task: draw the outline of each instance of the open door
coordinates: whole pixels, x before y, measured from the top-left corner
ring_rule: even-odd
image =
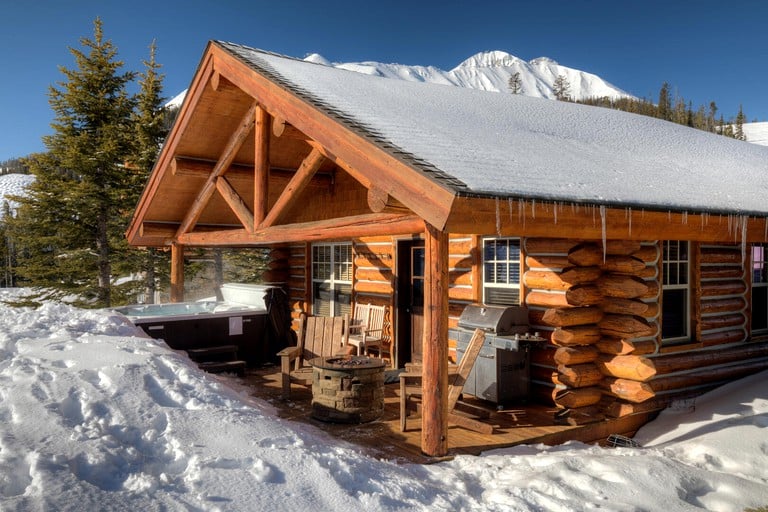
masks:
[[[423,240],[402,240],[397,243],[397,366],[402,368],[406,362],[422,363],[422,341],[423,335],[424,301],[425,250]]]

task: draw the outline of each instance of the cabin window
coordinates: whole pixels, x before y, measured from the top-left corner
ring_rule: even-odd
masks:
[[[690,256],[689,243],[682,241],[664,241],[663,247],[662,263],[663,267],[662,300],[662,340],[667,343],[684,342],[690,340],[690,284],[689,273],[690,267],[689,260]]]
[[[489,238],[483,240],[483,300],[485,304],[508,305],[520,305],[520,265],[521,261],[520,240],[516,238]]]
[[[768,244],[761,244],[752,246],[752,333],[764,333],[768,332]]]
[[[323,316],[337,316],[350,313],[352,277],[352,248],[351,243],[339,243],[337,244],[317,244],[312,246],[312,310],[314,315]]]

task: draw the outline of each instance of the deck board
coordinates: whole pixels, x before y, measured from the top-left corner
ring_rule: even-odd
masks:
[[[386,459],[401,463],[428,463],[445,459],[426,456],[421,451],[420,416],[412,411],[408,418],[406,432],[401,432],[399,424],[399,383],[385,385],[385,411],[378,420],[360,424],[341,424],[322,422],[311,417],[311,388],[293,384],[290,401],[281,399],[281,381],[278,366],[248,370],[238,383],[246,386],[252,396],[265,400],[275,407],[277,415],[283,419],[311,425],[333,436],[356,445],[373,457]],[[590,443],[604,441],[610,433],[631,434],[649,419],[649,415],[635,415],[611,421],[603,421],[581,426],[556,424],[554,418],[555,408],[533,403],[512,407],[499,411],[491,404],[477,401],[481,405],[485,405],[491,415],[487,421],[497,426],[491,435],[477,433],[454,425],[449,425],[448,436],[449,458],[456,455],[465,454],[477,455],[485,451],[522,444],[560,444],[569,440],[577,440]]]

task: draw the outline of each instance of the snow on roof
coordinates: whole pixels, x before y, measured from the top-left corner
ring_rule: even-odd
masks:
[[[730,139],[652,118],[608,109],[542,99],[431,84],[393,80],[337,69],[229,43],[217,42],[246,63],[277,78],[285,86],[357,129],[379,138],[463,184],[448,182],[458,193],[668,210],[768,215],[768,148]]]

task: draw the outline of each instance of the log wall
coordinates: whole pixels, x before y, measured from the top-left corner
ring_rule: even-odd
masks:
[[[731,244],[729,245],[701,245],[698,249],[698,259],[700,263],[694,270],[696,291],[694,303],[698,308],[697,322],[695,328],[695,337],[704,347],[747,340],[748,334],[749,275],[748,265],[743,261],[741,245]]]
[[[661,282],[660,242],[608,241],[604,251],[602,241],[529,238],[521,240],[523,260],[521,295],[529,311],[531,330],[539,331],[548,341],[533,347],[531,367],[533,397],[554,404],[573,422],[596,421],[604,415],[619,416],[666,406],[676,400],[698,394],[729,380],[768,367],[768,343],[743,343],[748,339],[749,267],[738,244],[691,244],[692,343],[681,346],[662,347],[660,338]],[[357,239],[353,242],[353,301],[387,305],[390,313],[388,328],[392,336],[396,301],[396,238],[386,236]],[[477,235],[451,235],[449,241],[449,327],[455,327],[465,306],[482,298],[481,237]],[[286,283],[295,318],[311,308],[310,244],[293,244],[274,247],[265,280]],[[455,362],[455,340],[449,339],[449,357]]]

